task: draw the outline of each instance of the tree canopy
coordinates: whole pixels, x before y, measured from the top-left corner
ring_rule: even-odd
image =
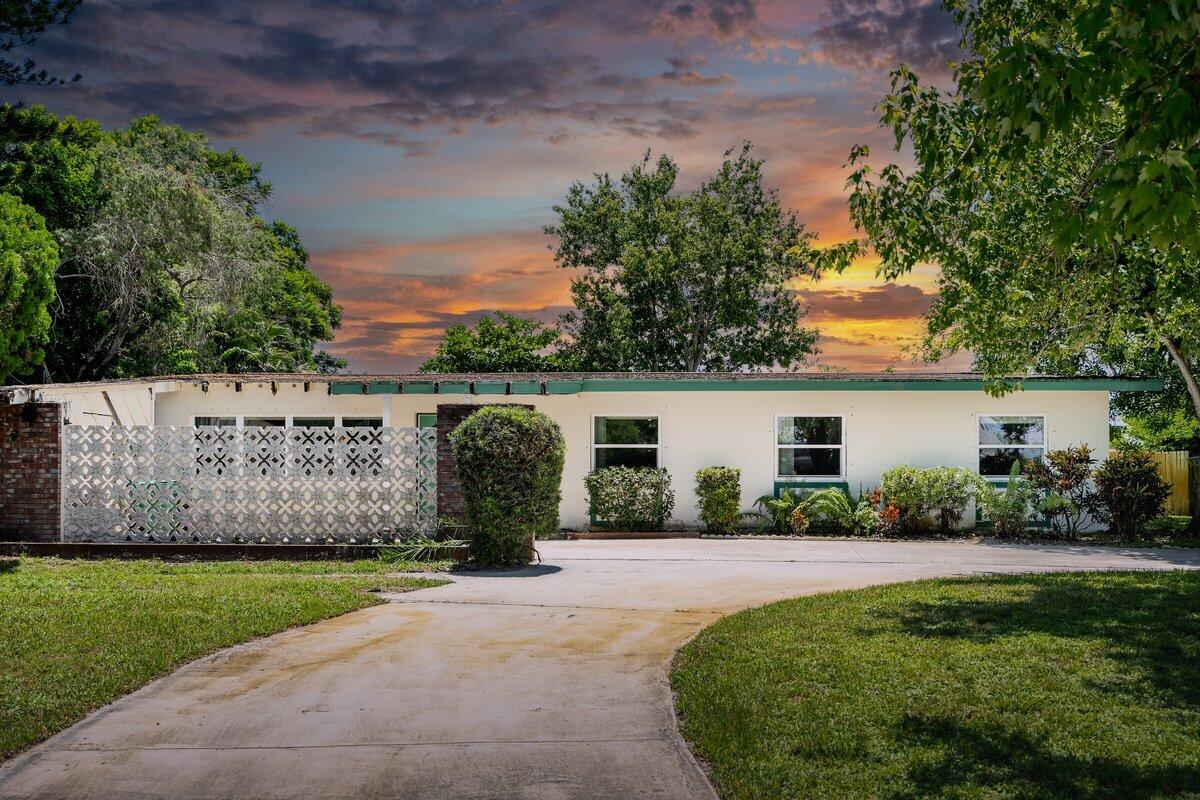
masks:
[[[34,60],[27,57],[21,60],[15,60],[7,56],[20,48],[33,46],[37,41],[37,37],[51,27],[66,24],[80,5],[81,0],[3,0],[0,4],[0,55],[0,85],[8,86],[21,85],[54,85],[66,82],[50,73],[44,68],[39,68]],[[77,81],[81,77],[77,74],[70,80]]]
[[[1084,373],[1164,375],[1185,400],[1193,418],[1200,417],[1200,392],[1194,380],[1200,357],[1200,267],[1190,234],[1178,229],[1198,197],[1189,172],[1197,158],[1196,135],[1185,136],[1172,113],[1176,95],[1159,82],[1163,59],[1185,66],[1195,56],[1196,36],[1176,41],[1161,32],[1168,23],[1151,13],[1141,31],[1174,53],[1169,55],[1127,42],[1129,17],[1117,5],[1049,0],[1015,5],[987,0],[974,4],[954,1],[970,52],[955,73],[955,89],[945,93],[901,66],[892,73],[892,91],[879,103],[881,122],[894,131],[897,150],[911,146],[913,168],[890,164],[874,171],[866,147],[851,152],[850,215],[881,259],[880,273],[891,280],[925,262],[940,267],[939,295],[927,315],[926,357],[933,360],[959,349],[969,350],[996,390],[1010,385],[1005,378],[1035,370]],[[1103,78],[1090,64],[1087,48],[1108,54],[1101,60],[1113,74]],[[1168,119],[1154,121],[1143,114],[1163,103]],[[1061,72],[1062,63],[1083,59],[1080,74]],[[1148,399],[1122,398],[1129,412]],[[1129,183],[1127,171],[1137,164],[1141,177]],[[1171,197],[1158,194],[1169,183]],[[1127,60],[1146,58],[1140,67]]]
[[[48,337],[50,318],[47,308],[54,295],[53,275],[58,263],[58,248],[40,216],[31,208],[12,195],[0,193],[0,382],[5,376],[36,366],[42,358],[42,347]]]
[[[331,338],[342,317],[329,288],[308,268],[308,255],[294,229],[279,221],[267,223],[256,213],[271,191],[258,166],[232,150],[217,152],[202,135],[146,117],[108,133],[93,122],[58,118],[39,107],[24,109],[0,108],[0,189],[16,194],[44,216],[61,249],[49,348],[36,377],[60,381],[200,372],[250,371],[267,362],[282,370],[336,369],[345,363],[313,351],[317,343]]]
[[[763,186],[762,165],[746,143],[738,152],[728,151],[719,170],[689,194],[677,191],[678,165],[665,154],[655,161],[649,154],[617,180],[601,173],[589,186],[579,182],[570,187],[565,202],[553,208],[560,220],[544,230],[558,240],[554,251],[558,266],[575,271],[570,288],[576,311],[564,317],[568,358],[581,370],[737,371],[774,368],[797,369],[815,352],[816,332],[801,325],[805,310],[788,284],[812,271],[818,256],[812,245],[813,237],[779,201],[776,191]]]
[[[447,328],[434,354],[421,365],[420,372],[431,373],[535,372],[558,371],[565,368],[561,354],[557,352],[561,342],[561,333],[553,327],[501,311],[482,317],[473,328],[466,325],[454,325]]]

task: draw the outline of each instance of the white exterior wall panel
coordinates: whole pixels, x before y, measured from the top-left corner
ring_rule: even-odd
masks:
[[[977,467],[977,414],[1045,415],[1047,446],[1053,449],[1083,443],[1091,445],[1098,459],[1108,455],[1108,392],[1101,390],[1033,390],[993,398],[982,392],[952,389],[825,391],[650,391],[588,392],[566,395],[328,395],[325,384],[314,383],[306,394],[300,384],[280,383],[274,396],[267,384],[245,384],[239,393],[230,385],[214,383],[206,394],[192,384],[156,397],[156,425],[191,425],[194,416],[381,416],[397,427],[414,425],[417,413],[435,413],[438,403],[530,403],[559,423],[567,443],[561,516],[563,526],[578,529],[588,524],[583,478],[591,467],[591,425],[594,414],[651,414],[660,417],[660,463],[670,471],[677,499],[675,520],[695,523],[694,472],[704,466],[727,465],[742,469],[743,505],[748,507],[757,496],[772,491],[775,480],[775,420],[778,415],[843,415],[846,443],[843,478],[853,491],[877,486],[884,469],[900,464]]]

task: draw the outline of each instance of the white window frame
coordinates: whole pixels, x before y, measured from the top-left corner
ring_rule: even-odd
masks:
[[[810,481],[844,480],[847,470],[847,427],[845,414],[838,414],[803,412],[792,412],[775,415],[772,432],[773,452],[772,450],[774,480],[800,483]],[[784,444],[779,443],[779,423],[782,419],[797,417],[824,418],[835,418],[840,420],[841,441],[838,445],[822,444],[806,445]],[[839,462],[839,473],[835,475],[781,475],[779,471],[779,450],[784,449],[830,449],[835,448],[840,451]]]
[[[657,468],[663,468],[663,425],[661,413],[609,413],[598,412],[590,414],[589,425],[590,459],[590,470],[596,470],[596,447],[618,449],[645,449],[652,448],[656,451],[655,458]],[[629,419],[655,419],[657,423],[657,443],[653,445],[645,444],[603,444],[599,445],[595,442],[596,418]]]
[[[976,473],[985,479],[1008,478],[1008,474],[1000,475],[983,474],[981,470],[981,450],[986,449],[1041,449],[1043,459],[1050,450],[1050,442],[1048,418],[1048,414],[1044,412],[976,412],[974,420],[976,467]],[[1009,417],[1034,417],[1042,419],[1043,437],[1043,442],[1039,445],[986,445],[979,442],[980,427],[980,420],[983,416],[1000,418]]]

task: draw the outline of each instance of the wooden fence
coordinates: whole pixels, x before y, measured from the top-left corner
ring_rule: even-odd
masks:
[[[1161,476],[1171,485],[1172,490],[1164,509],[1164,513],[1172,515],[1189,515],[1191,511],[1191,488],[1189,455],[1187,451],[1151,452],[1152,459],[1157,463]]]

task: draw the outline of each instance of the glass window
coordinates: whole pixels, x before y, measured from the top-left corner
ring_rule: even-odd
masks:
[[[382,417],[343,417],[342,422],[342,427],[353,428],[382,428]]]
[[[596,416],[593,425],[593,467],[597,469],[614,466],[643,467],[659,467],[659,421],[657,417],[609,416]]]
[[[198,416],[194,418],[194,425],[198,427],[203,426],[236,427],[236,417],[228,416]]]
[[[437,421],[437,413],[418,413],[416,416],[416,427],[420,429],[435,428]]]
[[[984,476],[1008,476],[1014,463],[1040,459],[1044,456],[1046,447],[1045,436],[1045,416],[1013,416],[979,415],[978,422],[979,471]]]
[[[283,417],[246,417],[244,420],[244,427],[284,427],[287,420]]]
[[[844,440],[843,419],[838,416],[782,416],[777,418],[776,457],[777,477],[841,477],[843,470]]]
[[[334,427],[334,418],[318,417],[294,417],[292,424],[295,427],[324,428],[330,428]]]

